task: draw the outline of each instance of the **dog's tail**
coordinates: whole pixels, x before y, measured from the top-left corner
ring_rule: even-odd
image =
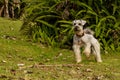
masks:
[[[94,33],[90,28],[86,28],[85,30],[84,28],[84,33],[94,35]]]

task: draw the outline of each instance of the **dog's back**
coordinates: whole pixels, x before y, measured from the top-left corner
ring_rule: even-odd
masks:
[[[89,28],[85,28],[84,31],[84,33],[94,35],[94,32]]]

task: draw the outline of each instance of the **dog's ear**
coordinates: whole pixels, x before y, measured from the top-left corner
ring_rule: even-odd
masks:
[[[71,23],[74,25],[76,24],[73,24],[77,21],[75,20]]]
[[[80,20],[83,26],[84,25],[86,24],[86,21],[84,20]]]

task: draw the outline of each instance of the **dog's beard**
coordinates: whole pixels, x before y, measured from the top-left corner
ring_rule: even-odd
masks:
[[[84,35],[84,31],[82,30],[78,31],[75,31],[75,33],[76,35],[81,37],[82,36]]]

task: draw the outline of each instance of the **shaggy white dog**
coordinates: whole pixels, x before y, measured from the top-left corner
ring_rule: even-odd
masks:
[[[89,28],[83,29],[83,27],[86,23],[86,21],[82,20],[74,20],[73,23],[74,32],[75,32],[73,39],[73,49],[75,54],[76,60],[77,64],[78,63],[82,61],[81,56],[81,50],[80,49],[83,45],[85,49],[84,49],[83,53],[85,53],[85,54],[89,59],[89,57],[92,51],[93,55],[94,53],[95,58],[97,61],[98,62],[102,62],[100,52],[100,45],[96,38],[92,35],[94,34],[93,31],[92,32]]]

